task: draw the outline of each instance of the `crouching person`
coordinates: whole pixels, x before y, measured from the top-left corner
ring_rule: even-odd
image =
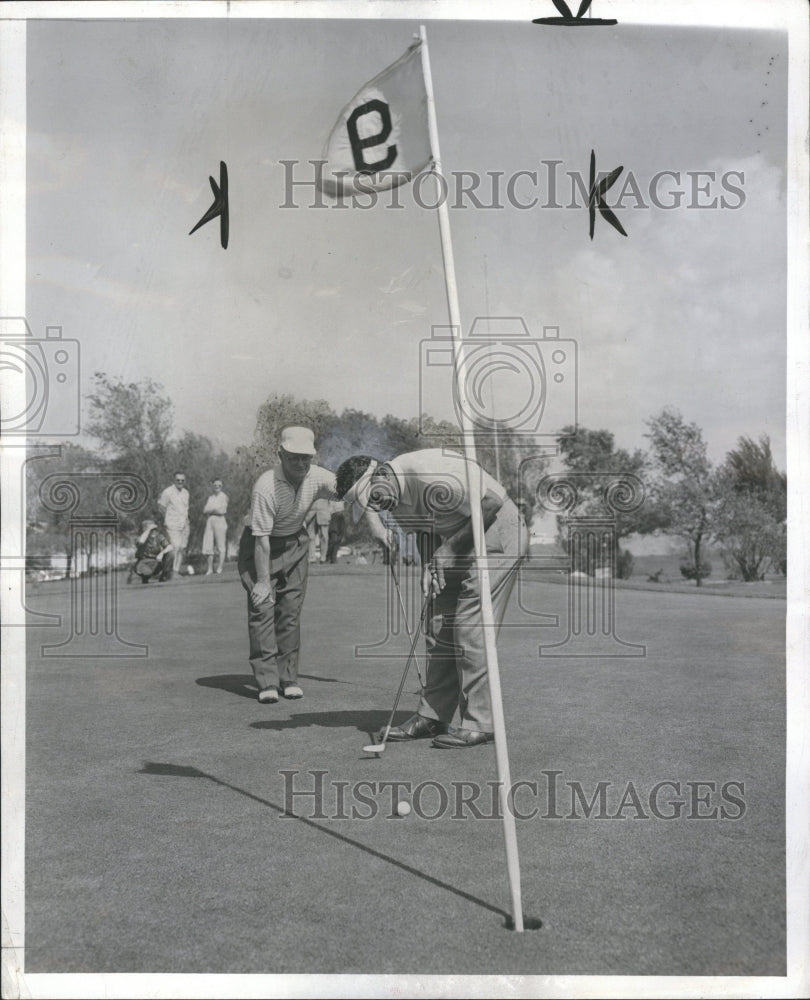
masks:
[[[154,520],[145,520],[142,524],[142,532],[136,545],[134,571],[135,575],[140,576],[142,583],[146,584],[153,579],[163,582],[171,579],[173,572],[173,547],[166,536],[158,527]]]

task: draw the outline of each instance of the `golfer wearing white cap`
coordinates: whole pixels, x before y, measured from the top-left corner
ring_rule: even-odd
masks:
[[[308,572],[309,536],[304,523],[309,510],[317,499],[337,500],[335,474],[311,463],[315,454],[314,434],[309,428],[293,426],[284,429],[281,434],[278,465],[263,474],[254,484],[249,527],[245,528],[240,541],[238,568],[243,585],[248,593],[248,625],[250,644],[250,661],[257,684],[259,702],[276,703],[280,693],[287,699],[301,698],[304,694],[298,683],[300,637],[300,616],[305,594]]]

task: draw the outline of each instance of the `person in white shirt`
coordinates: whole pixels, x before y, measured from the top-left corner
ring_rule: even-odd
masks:
[[[248,628],[250,644],[250,661],[258,689],[258,700],[263,703],[276,703],[280,693],[286,698],[301,698],[304,694],[298,682],[300,639],[300,619],[307,583],[310,542],[305,522],[310,509],[318,499],[337,500],[335,473],[312,464],[315,453],[314,434],[310,428],[292,426],[282,430],[278,465],[261,475],[253,487],[250,521],[240,540],[238,568],[243,585],[248,594]],[[383,531],[378,518],[369,518],[373,530]]]
[[[184,473],[179,471],[174,473],[174,482],[163,491],[158,500],[158,505],[164,524],[165,529],[173,548],[173,571],[179,574],[189,537],[189,493],[186,487],[186,477]]]
[[[228,527],[226,517],[228,506],[228,498],[223,489],[222,481],[218,477],[212,481],[213,493],[208,497],[203,512],[207,517],[205,526],[202,551],[208,560],[206,575],[211,575],[214,571],[214,555],[216,550],[217,560],[216,573],[221,575],[226,553],[227,535]]]
[[[436,448],[407,453],[382,464],[368,456],[354,456],[339,466],[337,474],[337,495],[360,510],[387,511],[404,531],[419,531],[423,569],[422,588],[429,606],[430,628],[426,637],[427,671],[416,714],[388,732],[389,742],[432,737],[432,746],[444,749],[462,749],[493,741],[492,719],[481,609],[481,594],[473,543],[468,474],[480,477],[482,513],[495,626],[500,627],[520,564],[528,550],[528,533],[518,510],[502,486],[479,466],[458,454]],[[450,725],[457,716],[461,724],[457,728]]]

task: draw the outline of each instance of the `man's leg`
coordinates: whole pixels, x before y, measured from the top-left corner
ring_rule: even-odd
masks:
[[[213,529],[212,518],[209,516],[206,521],[203,540],[202,552],[207,558],[207,562],[206,575],[211,575],[213,572],[214,533]]]
[[[474,563],[462,584],[453,618],[455,642],[459,648],[457,663],[461,680],[461,694],[459,704],[462,728],[492,733],[492,718],[478,576]],[[513,503],[508,500],[486,534],[488,567],[496,637],[504,616],[520,565],[528,548],[528,534]]]
[[[324,564],[327,560],[327,553],[329,534],[329,525],[327,523],[319,525],[318,529],[320,538],[320,562]]]
[[[308,574],[309,538],[303,530],[295,539],[285,541],[283,551],[275,558],[271,549],[271,575],[277,578],[275,617],[275,634],[278,647],[278,671],[281,684],[297,684],[300,643],[300,618],[306,591]]]
[[[216,523],[214,529],[214,539],[217,552],[217,556],[216,573],[221,574],[225,559],[227,540],[227,523],[224,517],[216,519]]]
[[[177,529],[170,529],[169,534],[173,549],[173,571],[178,574],[182,566],[183,548],[183,534],[181,530]]]
[[[481,601],[476,573],[462,589],[452,620],[454,637],[458,651],[456,660],[461,680],[459,707],[462,728],[492,733],[492,718],[487,665],[481,607]],[[496,634],[503,618],[517,575],[519,561],[496,558],[489,556],[490,585]]]
[[[317,562],[317,553],[316,549],[317,543],[317,526],[313,518],[308,524],[306,529],[308,534],[309,546],[308,558],[310,562]]]
[[[445,589],[432,602],[427,619],[426,643],[427,661],[425,681],[417,706],[416,714],[388,732],[388,739],[395,742],[403,740],[433,737],[445,732],[458,707],[460,688],[453,637],[452,618],[447,614],[455,605],[455,597],[458,593],[459,577],[451,570],[447,572]]]
[[[179,555],[178,573],[182,568],[182,564],[187,550],[190,532],[190,528],[186,525],[181,534],[181,547]]]
[[[451,570],[446,573],[446,585],[443,591],[432,600],[432,605],[429,609],[426,643],[427,664],[424,689],[421,694],[417,709],[419,715],[446,723],[451,722],[458,706],[460,693],[460,681],[456,659],[459,650],[454,644],[453,614],[458,599],[462,578],[460,574]]]
[[[170,551],[165,553],[159,561],[156,573],[160,582],[164,582],[172,578],[173,566],[173,553]]]
[[[337,553],[342,543],[344,535],[343,522],[342,515],[338,520],[338,516],[333,516],[330,526],[329,533],[329,561],[335,564],[337,557]]]
[[[238,570],[243,587],[247,593],[247,604],[249,643],[249,658],[259,692],[278,687],[279,681],[277,660],[278,656],[274,619],[275,609],[271,599],[256,607],[251,600],[250,593],[256,580],[256,575],[253,551],[255,542],[249,528],[245,528],[240,542],[238,562]]]
[[[166,525],[165,530],[172,547],[171,555],[173,572],[177,570],[178,562],[178,554],[182,539],[182,533],[177,529]]]

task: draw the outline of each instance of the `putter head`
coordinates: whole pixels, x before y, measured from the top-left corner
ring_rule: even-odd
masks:
[[[378,744],[373,744],[363,747],[363,751],[368,753],[377,754],[382,754],[385,750],[385,743],[380,743]]]

